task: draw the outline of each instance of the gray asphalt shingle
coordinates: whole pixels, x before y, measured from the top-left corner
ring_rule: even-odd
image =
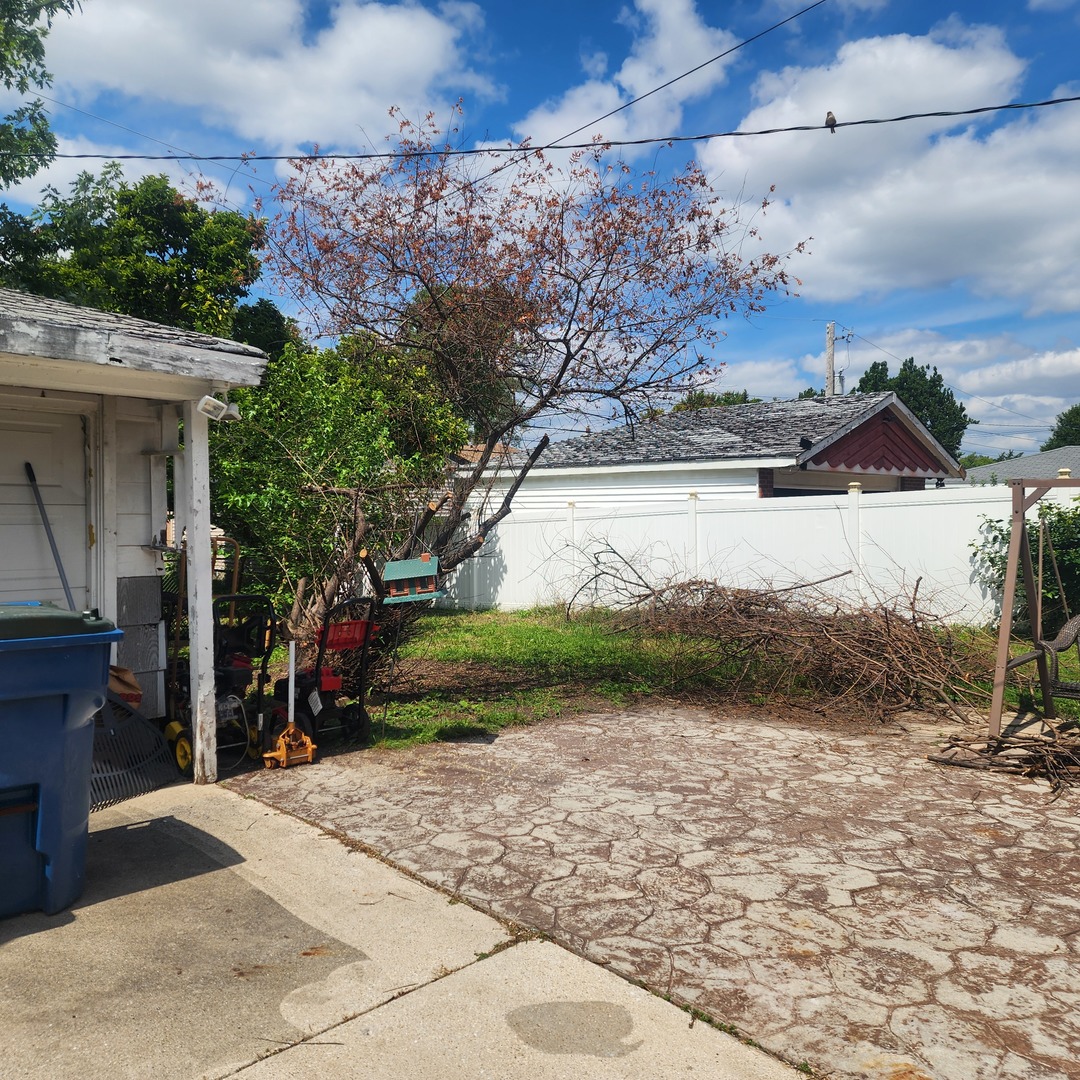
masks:
[[[968,482],[981,484],[996,481],[1003,483],[1011,479],[1056,479],[1059,469],[1066,468],[1071,470],[1073,478],[1080,478],[1080,446],[1067,446],[1039,453],[1025,454],[1020,457],[966,469]]]
[[[552,444],[538,462],[536,468],[726,460],[746,458],[796,457],[809,445],[816,444],[841,428],[871,414],[890,396],[889,392],[754,403],[669,413],[653,420],[607,430]]]

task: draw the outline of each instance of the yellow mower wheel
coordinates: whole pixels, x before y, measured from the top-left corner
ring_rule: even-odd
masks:
[[[182,728],[170,742],[173,758],[181,774],[189,779],[193,774],[193,764],[194,760],[192,734],[189,728]]]

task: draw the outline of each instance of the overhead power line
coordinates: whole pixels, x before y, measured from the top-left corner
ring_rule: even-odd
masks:
[[[1039,418],[1023,413],[947,383],[943,382],[944,387],[963,397],[979,401],[1001,411],[1032,421],[1039,426],[1036,430],[1045,428],[1051,425]],[[849,333],[874,348],[899,361],[904,362],[901,357],[859,334],[849,328],[844,328]],[[1000,437],[1020,437],[1003,435]]]
[[[54,105],[59,106],[99,122],[129,133],[146,140],[166,147],[176,152],[177,158],[162,157],[148,160],[200,161],[211,160],[194,154],[173,144],[107,118],[42,94],[38,94],[42,99]],[[250,179],[259,180],[269,186],[273,185],[251,172]],[[99,159],[120,160],[116,155],[99,155]],[[242,162],[248,159],[242,158],[218,159],[223,162],[238,160]],[[53,157],[65,158],[70,155],[58,154]],[[235,175],[237,169],[231,169],[230,173]]]
[[[660,91],[747,46],[821,5],[826,0],[817,1],[734,45],[726,50],[676,77],[620,105],[599,117],[559,137],[550,145],[561,144],[566,140],[601,123],[607,119]],[[494,177],[510,166],[512,160],[508,159],[474,182],[479,184]],[[519,152],[536,153],[543,147],[533,147]]]
[[[560,137],[559,143],[592,127],[709,66],[800,17],[817,7],[821,6],[827,0],[818,0],[752,36],[742,40],[726,50],[706,61],[646,92],[622,104],[590,122]]]
[[[750,137],[827,130],[823,123],[746,131],[739,130],[683,136],[652,137],[633,140],[599,140],[586,143],[569,144],[559,141],[538,146],[527,144],[501,147],[453,148],[401,151],[311,154],[182,154],[160,155],[138,154],[58,153],[56,159],[230,162],[405,160],[432,157],[460,157],[506,155],[528,155],[553,150],[566,151],[710,141],[715,139]],[[843,128],[900,123],[923,119],[964,117],[995,112],[1027,110],[1080,102],[1080,95],[1023,103],[1012,103],[961,110],[945,110],[909,114],[886,118],[872,118],[836,123],[835,128]],[[37,156],[26,152],[0,151],[0,157],[12,158]]]

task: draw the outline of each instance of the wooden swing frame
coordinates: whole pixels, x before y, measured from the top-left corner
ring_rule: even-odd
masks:
[[[1041,691],[1043,716],[1049,720],[1055,719],[1054,686],[1047,658],[1046,645],[1043,641],[1041,593],[1036,584],[1030,545],[1026,529],[1026,512],[1051,490],[1066,488],[1080,489],[1080,479],[1070,478],[1067,469],[1054,480],[1013,479],[1008,481],[1012,497],[1011,527],[1003,594],[1001,620],[998,637],[992,700],[989,719],[989,738],[1000,737],[1007,674],[1010,669],[1032,660],[1037,664]],[[1010,662],[1010,645],[1018,576],[1021,572],[1033,631],[1034,651]]]

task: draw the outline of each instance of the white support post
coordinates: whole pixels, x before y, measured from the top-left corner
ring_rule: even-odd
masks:
[[[566,522],[569,535],[570,557],[571,573],[576,578],[580,568],[580,560],[577,541],[575,501],[567,501]]]
[[[864,573],[862,553],[861,508],[861,496],[862,486],[860,482],[854,481],[848,484],[848,541],[851,554],[851,567],[858,593],[862,597]]]
[[[687,516],[687,532],[688,536],[687,551],[687,568],[696,578],[700,568],[698,546],[699,540],[698,517],[698,509],[699,497],[697,491],[688,492]]]
[[[208,422],[206,416],[199,412],[193,400],[183,405],[184,436],[183,469],[183,489],[177,489],[177,510],[183,505],[186,529],[187,589],[194,773],[195,783],[214,783],[217,777],[216,718],[213,660],[213,639],[211,541],[209,485]]]
[[[98,548],[93,563],[97,568],[95,579],[96,605],[104,616],[114,622],[118,620],[118,557],[118,493],[117,405],[116,398],[106,394],[102,399],[100,448],[100,498],[91,503],[99,512],[95,538]]]

